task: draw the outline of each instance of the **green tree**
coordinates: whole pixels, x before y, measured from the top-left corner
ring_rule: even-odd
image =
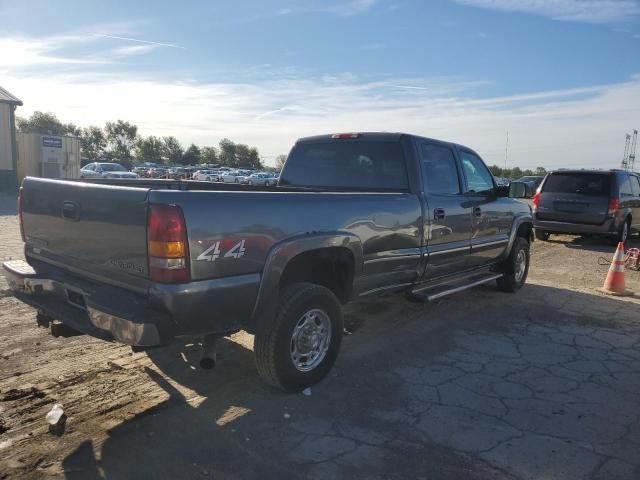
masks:
[[[238,165],[236,154],[236,144],[229,139],[223,138],[219,143],[219,150],[218,159],[220,164],[224,166],[233,167],[237,167]]]
[[[167,158],[169,163],[173,164],[177,164],[181,162],[183,153],[183,148],[180,143],[175,137],[171,136],[163,137],[163,141],[165,150],[165,154]]]
[[[77,137],[81,137],[83,130],[79,127],[72,123],[66,123],[68,124],[64,124],[65,134],[66,135],[74,136]]]
[[[206,164],[218,164],[218,155],[217,151],[215,147],[202,147],[200,157],[200,162]]]
[[[17,117],[17,127],[18,131],[28,133],[35,133],[47,135],[67,135],[80,136],[81,131],[78,127],[71,123],[65,124],[60,121],[54,114],[35,111],[28,119]]]
[[[519,178],[523,176],[523,174],[522,170],[518,167],[517,166],[512,169],[511,170],[511,174],[510,178]]]
[[[535,174],[539,176],[542,176],[546,175],[547,171],[544,167],[538,166],[540,167],[536,167]]]
[[[277,169],[281,170],[283,168],[287,158],[287,155],[283,154],[279,154],[275,159],[275,164]]]
[[[184,153],[181,159],[181,163],[184,165],[194,165],[200,163],[201,153],[199,147],[194,144],[191,144]]]
[[[91,126],[83,129],[80,136],[81,148],[83,157],[86,157],[91,163],[99,160],[103,157],[107,142],[105,135],[101,128],[95,126]]]
[[[137,142],[137,126],[122,120],[118,120],[115,122],[107,122],[105,126],[105,132],[108,143],[110,157],[114,160],[120,162],[128,168],[132,166],[133,152]]]
[[[137,144],[135,157],[137,162],[141,163],[145,162],[162,163],[165,152],[165,147],[163,141],[157,137],[153,136],[140,138]]]
[[[236,144],[235,153],[238,168],[259,169],[262,165],[260,159],[258,150],[255,148],[251,148],[244,144]]]
[[[497,177],[502,177],[504,172],[503,173],[503,169],[496,165],[493,165],[489,167],[489,169],[494,176]]]

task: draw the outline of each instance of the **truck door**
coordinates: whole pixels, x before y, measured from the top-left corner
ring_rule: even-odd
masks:
[[[460,170],[454,152],[449,145],[428,141],[421,141],[418,145],[424,192],[425,212],[423,245],[426,255],[425,279],[431,279],[458,272],[464,268],[470,249],[469,236],[472,210],[463,194]]]
[[[459,153],[465,180],[465,196],[467,203],[472,210],[470,243],[471,249],[467,266],[473,267],[496,262],[504,252],[508,244],[510,230],[513,220],[513,213],[508,200],[497,196],[497,191],[493,177],[483,161],[473,152],[463,149],[459,149]]]

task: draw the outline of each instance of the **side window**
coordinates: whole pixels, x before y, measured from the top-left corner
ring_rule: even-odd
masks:
[[[479,157],[469,152],[462,151],[461,154],[462,165],[465,176],[467,180],[468,192],[473,193],[479,193],[486,194],[492,192],[494,189],[494,185],[493,178],[490,172]]]
[[[444,194],[453,195],[461,193],[456,162],[453,152],[449,148],[440,145],[423,143],[421,147],[421,158],[423,166],[423,181],[428,194]]]
[[[619,175],[620,187],[620,194],[624,196],[633,196],[632,184],[631,183],[631,177],[628,175],[624,174],[620,176]]]
[[[631,180],[633,195],[637,197],[640,196],[640,178],[634,175],[633,174],[630,178]]]
[[[94,164],[90,164],[86,166],[85,165],[84,169],[90,171],[94,171]]]

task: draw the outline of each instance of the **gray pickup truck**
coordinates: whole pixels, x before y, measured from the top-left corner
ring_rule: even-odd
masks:
[[[53,332],[81,333],[143,349],[165,345],[177,336],[202,335],[203,343],[202,366],[215,365],[215,339],[243,329],[255,335],[254,348],[257,370],[266,381],[287,391],[298,391],[323,379],[336,361],[343,332],[342,305],[353,299],[402,289],[415,299],[428,301],[494,280],[503,291],[514,292],[524,284],[528,271],[532,224],[531,207],[515,199],[525,195],[524,183],[499,188],[481,158],[468,147],[406,134],[360,133],[317,136],[299,140],[290,152],[277,186],[265,187],[151,179],[70,181],[26,177],[19,195],[19,213],[26,260],[4,262],[4,273],[16,297],[37,309],[39,324],[51,325]]]

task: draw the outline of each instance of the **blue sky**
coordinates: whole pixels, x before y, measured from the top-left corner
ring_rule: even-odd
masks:
[[[300,136],[347,130],[399,130],[461,142],[477,149],[488,163],[504,165],[506,136],[509,131],[509,164],[525,167],[616,166],[622,157],[625,133],[640,125],[640,0],[412,0],[144,2],[0,1],[0,84],[25,102],[18,114],[25,116],[35,110],[54,111],[62,120],[84,125],[120,118],[136,122],[144,135],[176,135],[183,143],[214,144],[224,137],[258,146],[268,163]]]

